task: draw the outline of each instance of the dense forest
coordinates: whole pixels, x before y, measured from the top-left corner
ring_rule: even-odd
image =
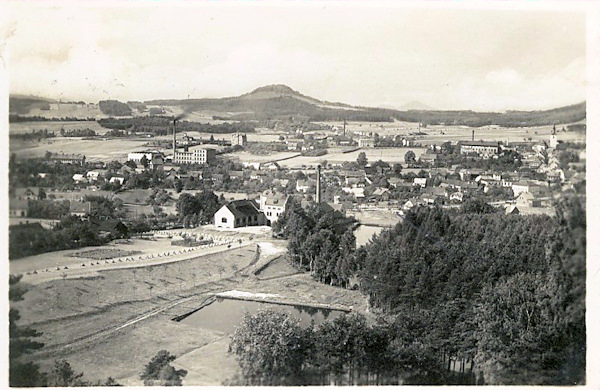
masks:
[[[128,116],[132,114],[131,107],[124,103],[120,102],[116,100],[104,100],[99,102],[99,108],[103,114],[113,116]]]
[[[368,297],[373,310],[388,321],[412,326],[418,337],[412,341],[436,357],[437,364],[450,370],[452,363],[459,362],[462,371],[467,367],[476,375],[478,383],[567,385],[582,384],[585,380],[585,243],[586,221],[584,208],[579,199],[573,196],[557,203],[557,217],[505,215],[481,201],[468,201],[461,210],[422,207],[408,213],[402,222],[383,232],[364,247],[354,251],[349,235],[334,235],[335,222],[325,213],[305,211],[292,203],[275,229],[289,240],[288,248],[291,263],[309,270],[318,281],[345,286],[354,274],[359,276],[361,289]]]
[[[173,118],[165,116],[143,116],[145,117],[122,118],[108,118],[97,120],[102,127],[118,130],[127,130],[133,132],[143,132],[152,133],[158,135],[166,135],[172,133],[172,124]],[[221,134],[240,132],[247,133],[255,131],[254,126],[248,123],[237,123],[239,122],[216,124],[202,123],[183,121],[177,121],[177,132],[197,132]]]

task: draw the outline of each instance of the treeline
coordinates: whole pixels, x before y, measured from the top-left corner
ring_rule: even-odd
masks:
[[[173,118],[165,116],[143,116],[145,117],[123,118],[108,118],[97,120],[102,127],[118,130],[126,130],[132,132],[146,132],[158,135],[166,135],[172,133],[172,124]],[[254,125],[247,123],[239,122],[216,124],[182,121],[177,123],[177,132],[199,132],[221,134],[240,132],[246,133],[255,131]]]
[[[350,280],[358,269],[355,254],[356,243],[352,228],[357,221],[352,218],[345,218],[321,206],[313,205],[306,212],[295,199],[290,198],[285,211],[273,227],[274,233],[288,239],[288,254],[293,266],[309,271],[314,278],[324,283],[339,286],[348,286]]]
[[[25,133],[9,134],[10,138],[23,140],[28,141],[35,140],[39,141],[42,139],[52,138],[56,137],[55,133],[46,129],[42,130],[32,130],[31,132]]]
[[[283,311],[266,310],[253,315],[246,313],[242,323],[236,330],[230,342],[229,351],[234,354],[241,368],[240,374],[226,385],[277,386],[322,385],[375,385],[470,384],[470,375],[448,372],[436,364],[436,357],[431,349],[421,342],[419,329],[414,329],[415,324],[409,320],[386,323],[369,324],[362,315],[343,315],[333,320],[303,329],[295,318]]]
[[[473,127],[478,127],[490,125],[498,125],[502,127],[524,127],[571,123],[579,121],[586,118],[586,102],[545,111],[508,111],[504,113],[464,111],[412,111],[398,112],[394,114],[394,118],[402,121],[415,122],[420,122],[426,125],[437,125],[441,124],[450,125],[461,125]]]
[[[104,100],[99,102],[99,108],[103,114],[113,116],[127,116],[132,115],[132,111],[130,107],[126,104],[115,100]]]
[[[585,380],[585,213],[579,199],[573,198],[558,204],[556,218],[536,216],[508,216],[470,205],[461,212],[431,208],[421,208],[407,214],[403,222],[381,234],[365,247],[364,259],[361,263],[361,288],[374,307],[400,318],[411,316],[423,324],[423,341],[449,364],[453,361],[474,362],[474,369],[486,384],[521,384],[567,385],[582,384]]]
[[[62,127],[59,134],[63,137],[92,137],[96,135],[95,131],[89,128],[83,129],[78,129],[66,130]]]
[[[9,123],[32,122],[58,122],[62,121],[62,122],[85,121],[95,121],[96,119],[92,117],[85,118],[71,117],[55,117],[33,116],[24,116],[16,114],[9,114]]]

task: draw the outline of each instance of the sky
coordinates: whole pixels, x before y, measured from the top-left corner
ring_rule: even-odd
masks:
[[[1,33],[7,38],[9,93],[27,94],[65,100],[96,102],[103,99],[138,100],[237,96],[267,84],[284,84],[304,94],[323,100],[366,106],[399,108],[414,100],[437,109],[468,109],[484,111],[547,109],[580,102],[586,99],[586,17],[582,11],[478,9],[400,7],[390,3],[292,3],[196,3],[192,6],[156,1],[140,6],[131,3],[108,6],[48,3],[6,3],[8,19]]]

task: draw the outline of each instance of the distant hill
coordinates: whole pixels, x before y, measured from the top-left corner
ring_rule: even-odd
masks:
[[[51,99],[33,96],[25,95],[9,95],[9,112],[13,114],[28,114],[30,110],[35,108],[43,110],[50,110],[50,103],[55,103],[56,101]]]
[[[408,103],[401,109],[362,107],[324,101],[304,95],[285,85],[278,84],[264,86],[237,97],[198,99],[163,99],[146,101],[140,105],[152,106],[175,107],[186,112],[204,112],[220,119],[236,121],[256,120],[261,121],[279,120],[310,121],[341,121],[390,122],[396,120],[411,122],[420,122],[427,125],[460,125],[476,127],[495,125],[506,127],[522,127],[548,125],[570,124],[586,119],[586,102],[544,111],[509,111],[504,113],[492,112],[477,112],[469,110],[449,111],[433,110],[419,102]],[[27,114],[31,108],[48,109],[50,100],[36,97],[10,96],[10,112],[16,114]],[[157,108],[149,107],[150,114]]]
[[[400,107],[399,108],[400,111],[409,111],[413,110],[428,111],[433,111],[436,109],[418,101],[412,101]]]
[[[285,85],[267,85],[240,96],[215,99],[153,100],[144,102],[148,105],[177,106],[187,111],[206,111],[222,113],[221,118],[232,120],[272,120],[292,117],[312,121],[340,120],[381,122],[399,120],[410,122],[419,122],[430,125],[444,124],[449,125],[463,125],[477,127],[488,125],[498,125],[506,127],[521,126],[534,126],[554,124],[564,124],[576,122],[586,117],[586,102],[546,111],[509,111],[505,113],[477,112],[468,110],[454,111],[433,110],[420,102],[410,102],[400,110],[385,108],[377,108],[354,106],[346,104],[328,102],[304,95]]]

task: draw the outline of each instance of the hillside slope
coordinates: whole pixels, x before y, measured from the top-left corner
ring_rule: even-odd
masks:
[[[476,112],[468,110],[456,111],[427,110],[421,109],[401,110],[352,106],[345,104],[328,102],[304,95],[285,85],[268,85],[237,97],[230,97],[218,99],[151,100],[144,103],[149,105],[178,106],[187,111],[208,111],[220,113],[222,117],[232,120],[272,120],[292,117],[312,121],[344,120],[381,122],[399,120],[410,122],[420,122],[427,125],[445,124],[450,125],[464,125],[477,127],[491,125],[510,127],[573,123],[586,118],[586,102],[545,111],[509,111],[505,113],[485,112]]]

